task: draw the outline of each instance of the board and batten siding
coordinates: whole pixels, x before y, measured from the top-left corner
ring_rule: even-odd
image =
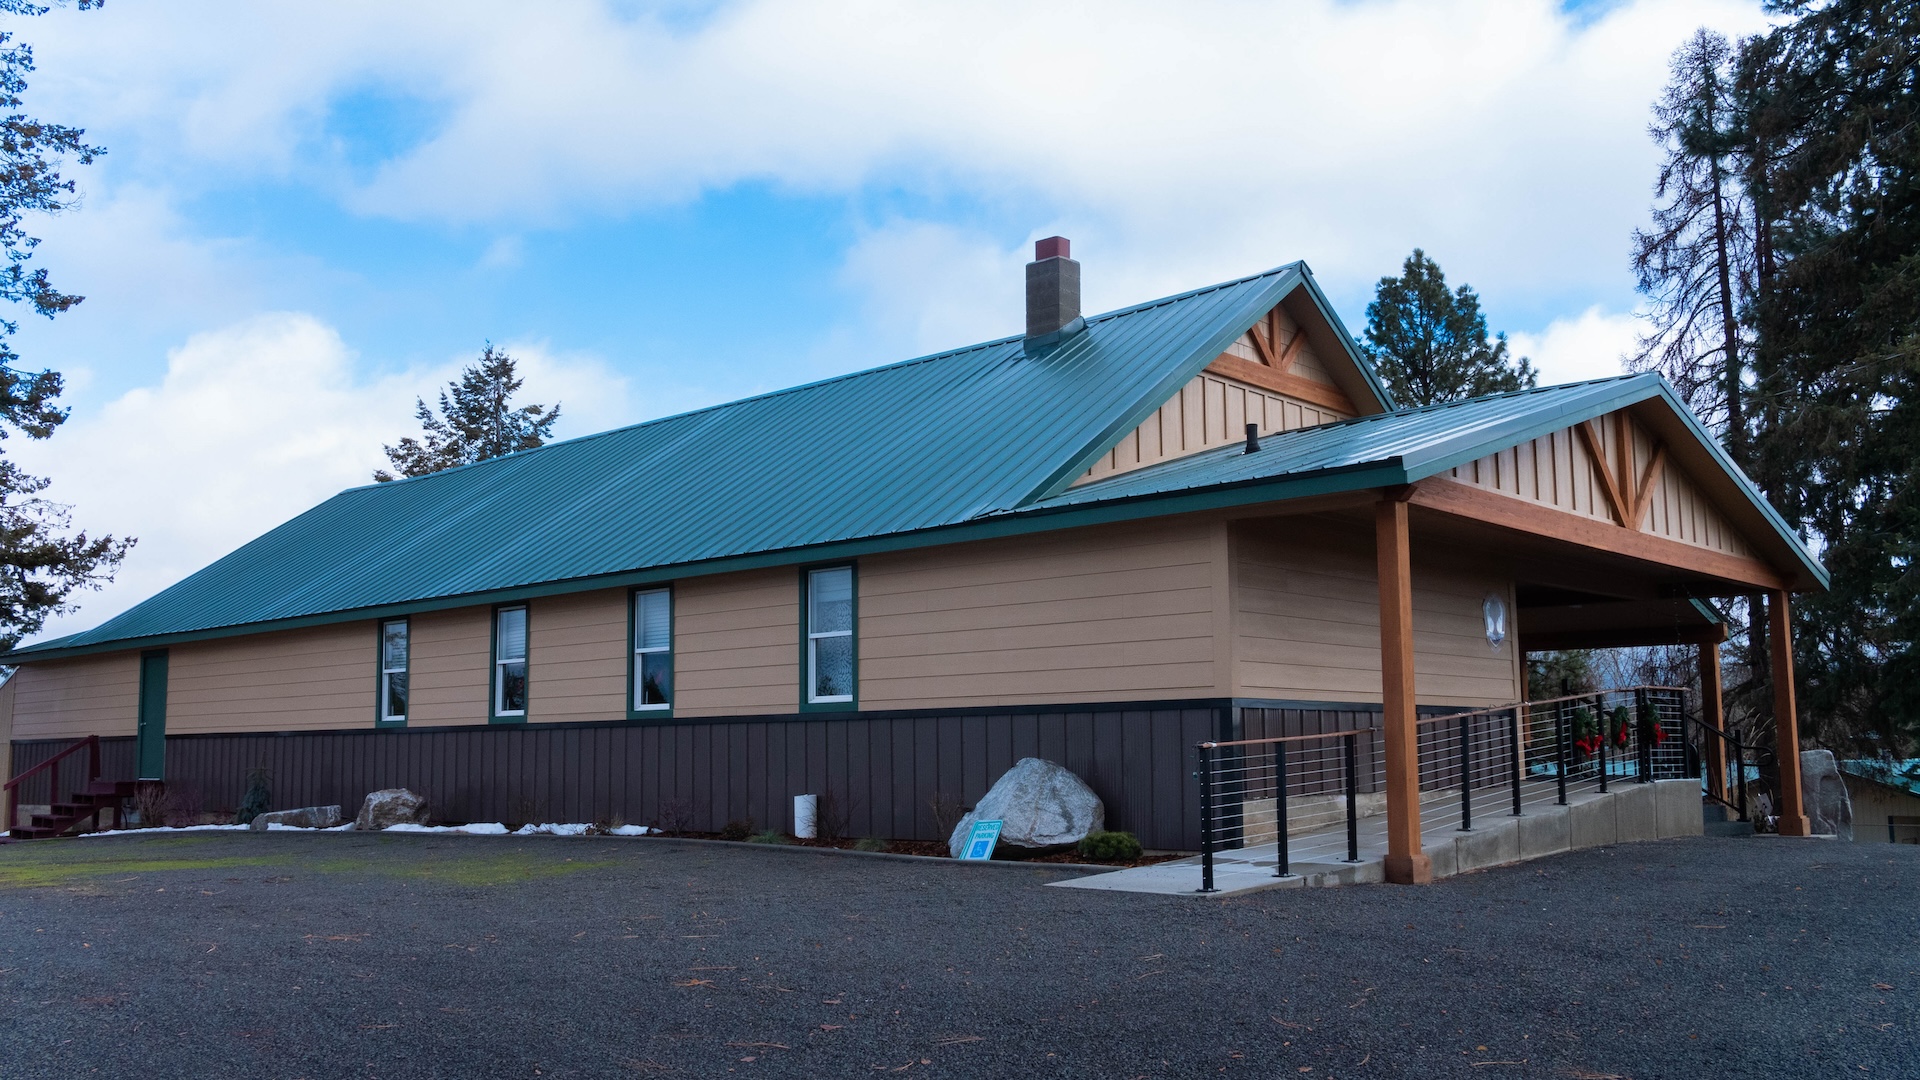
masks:
[[[1081,484],[1245,439],[1245,424],[1256,423],[1263,434],[1317,425],[1345,418],[1341,413],[1211,372],[1202,372],[1118,443],[1074,483]],[[1334,385],[1323,374],[1315,380]],[[1295,373],[1305,375],[1296,360]]]
[[[539,598],[529,602],[529,720],[539,722],[594,721],[620,718],[626,716],[628,668],[627,590],[611,589]]]
[[[1381,695],[1379,606],[1372,536],[1364,527],[1304,517],[1235,523],[1232,540],[1235,580],[1233,693],[1237,697],[1377,703]],[[1447,553],[1422,552],[1416,543],[1412,565],[1416,699],[1424,705],[1469,706],[1505,704],[1521,697],[1519,658],[1511,627],[1515,605],[1512,583],[1493,570],[1475,568]],[[1486,641],[1482,606],[1489,593],[1506,601],[1510,633],[1498,650]]]
[[[674,583],[674,714],[678,717],[792,713],[799,707],[800,575],[798,569],[787,567],[680,580]]]
[[[1446,474],[1461,482],[1599,521],[1615,521],[1586,443],[1574,428],[1566,428],[1456,467]],[[1649,534],[1732,555],[1750,556],[1751,549],[1679,466],[1669,458],[1648,497],[1648,509],[1639,529]],[[1636,486],[1652,460],[1656,445],[1647,430],[1624,413],[1615,413],[1593,422],[1609,463],[1617,461],[1623,426],[1632,446],[1632,476],[1621,483]]]
[[[73,739],[89,735],[118,736],[135,734],[138,711],[139,652],[129,651],[69,659],[41,661],[21,665],[14,676],[14,740]]]
[[[859,574],[859,703],[862,709],[924,708],[1188,698],[1215,694],[1219,688],[1214,659],[1215,550],[1211,539],[1221,522],[1191,518],[1089,528],[863,558]]]
[[[253,730],[294,731],[370,726],[374,715],[376,639],[373,621],[366,621],[173,645],[169,650],[166,731],[171,735]]]

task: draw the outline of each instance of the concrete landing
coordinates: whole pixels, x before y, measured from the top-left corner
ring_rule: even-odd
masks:
[[[1690,779],[1620,784],[1607,793],[1589,791],[1571,794],[1565,807],[1539,789],[1523,796],[1521,816],[1512,816],[1510,792],[1493,790],[1474,798],[1471,830],[1462,831],[1458,793],[1437,793],[1422,803],[1423,844],[1436,879],[1577,849],[1703,833],[1700,782]],[[1358,823],[1359,861],[1348,863],[1345,824],[1293,837],[1289,845],[1289,877],[1277,877],[1278,847],[1271,843],[1215,854],[1215,893],[1200,893],[1202,866],[1199,857],[1049,883],[1052,887],[1219,897],[1269,889],[1384,882],[1385,816],[1362,818]]]

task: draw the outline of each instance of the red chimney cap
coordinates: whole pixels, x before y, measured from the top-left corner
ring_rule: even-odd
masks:
[[[1035,262],[1055,257],[1070,258],[1070,242],[1066,237],[1054,236],[1037,241],[1035,245]]]

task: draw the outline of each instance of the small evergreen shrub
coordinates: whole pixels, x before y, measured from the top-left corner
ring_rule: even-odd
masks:
[[[747,842],[759,844],[786,845],[793,843],[785,834],[773,830],[769,830],[752,835],[747,838]]]
[[[255,768],[249,772],[244,796],[235,816],[236,824],[248,824],[261,814],[271,810],[271,774],[266,768]]]
[[[1131,832],[1117,831],[1097,831],[1091,833],[1079,842],[1078,851],[1081,856],[1100,861],[1133,861],[1141,856],[1143,849],[1137,838]]]
[[[746,841],[754,835],[756,830],[754,821],[750,818],[730,820],[718,834],[721,839],[733,841]]]
[[[865,837],[856,842],[855,850],[867,852],[885,852],[891,849],[890,841],[877,837]]]

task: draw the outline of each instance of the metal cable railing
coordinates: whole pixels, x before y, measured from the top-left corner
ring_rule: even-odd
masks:
[[[1567,804],[1569,797],[1619,784],[1700,776],[1687,732],[1686,690],[1673,687],[1641,686],[1420,718],[1415,725],[1422,835],[1473,830],[1475,817],[1498,813],[1522,817],[1530,807]],[[1214,891],[1216,853],[1274,844],[1277,877],[1290,877],[1295,834],[1329,828],[1344,816],[1346,828],[1345,862],[1359,859],[1358,796],[1384,790],[1378,728],[1359,728],[1336,732],[1199,744],[1203,892]],[[1733,755],[1744,804],[1744,758]],[[1332,850],[1329,836],[1314,844],[1315,855]]]
[[[1371,729],[1353,729],[1329,733],[1198,744],[1202,805],[1201,821],[1203,892],[1213,892],[1215,852],[1273,843],[1277,851],[1276,877],[1291,877],[1289,833],[1306,806],[1318,818],[1342,813],[1346,824],[1348,862],[1358,862],[1359,739],[1373,740],[1378,733]]]

